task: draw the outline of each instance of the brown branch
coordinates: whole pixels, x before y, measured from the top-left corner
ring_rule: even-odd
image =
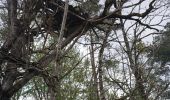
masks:
[[[10,96],[14,95],[17,91],[23,87],[26,83],[36,75],[37,75],[39,74],[35,71],[31,72],[25,72],[25,73],[22,79],[21,80],[17,80],[19,81],[15,83],[9,91],[8,94],[10,94]]]

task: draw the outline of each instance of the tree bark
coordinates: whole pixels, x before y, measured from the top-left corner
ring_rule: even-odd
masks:
[[[99,51],[98,62],[99,60],[98,64],[99,78],[99,84],[100,96],[100,100],[106,100],[105,95],[105,91],[103,85],[103,56],[104,50],[106,46],[107,42],[107,39],[109,35],[109,33],[106,33],[105,37],[104,38],[103,42],[101,46],[101,49]]]
[[[10,98],[4,95],[3,94],[0,98],[0,100],[10,100]]]
[[[96,68],[97,70],[95,63],[94,50],[93,38],[91,34],[91,47],[90,52],[91,60],[92,72],[93,82],[92,80],[93,86],[93,91],[92,89],[93,94],[94,94],[92,98],[94,99],[92,100],[99,100],[99,95],[98,86],[98,82]]]
[[[14,38],[14,37],[18,36],[16,35],[17,33],[17,26],[18,28],[17,23],[17,0],[7,0],[8,6],[8,18],[9,22],[8,20],[9,23],[8,24],[10,29],[8,34],[7,41],[5,46],[3,46],[4,49],[8,49],[4,51],[6,52],[4,53],[8,53],[9,49],[9,44],[12,45],[12,41]],[[5,75],[2,81],[1,88],[0,96],[0,100],[10,100],[10,96],[11,97],[9,93],[8,92],[12,86],[14,81],[16,77],[16,65],[9,62],[8,61],[6,68]],[[14,55],[15,57],[18,53],[15,52],[16,48],[14,48],[17,46],[13,46],[15,47],[12,49],[11,48],[11,53],[12,53],[16,54]]]
[[[25,49],[28,42],[24,33],[24,26],[21,27],[21,25],[17,18],[17,0],[7,0],[8,8],[8,23],[9,31],[7,36],[7,40],[6,41],[1,49],[4,48],[5,50],[6,55],[8,55],[10,49],[10,55],[12,55],[12,59],[23,58],[25,58],[25,56],[23,57],[23,55],[27,52],[26,49]],[[16,82],[17,79],[20,75],[17,69],[21,67],[17,62],[14,62],[6,61],[6,66],[4,74],[5,74],[2,81],[0,93],[0,100],[10,100],[11,97],[24,85],[36,74],[32,74],[35,72],[30,73],[26,71],[23,75],[28,74],[30,75],[23,76],[23,77],[19,82],[21,83]],[[23,69],[25,66],[26,65],[22,65]]]
[[[10,100],[10,97],[6,95],[6,94],[3,90],[2,92],[2,88],[0,88],[0,100]]]

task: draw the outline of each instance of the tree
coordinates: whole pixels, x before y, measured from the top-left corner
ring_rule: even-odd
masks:
[[[170,60],[169,57],[170,50],[169,45],[169,34],[170,32],[169,27],[169,23],[167,23],[166,27],[165,25],[165,30],[161,31],[161,33],[156,36],[155,37],[154,43],[153,44],[150,48],[148,56],[151,58],[150,63],[153,66],[155,66],[155,75],[160,75],[164,76],[164,79],[159,79],[163,82],[161,82],[162,84],[165,83],[169,84],[169,70],[170,72],[169,63]],[[169,93],[169,89],[167,86],[166,90],[167,88],[166,92],[162,94],[161,98],[167,98],[168,96],[167,94]]]
[[[52,100],[60,97],[60,85],[61,71],[60,69],[62,64],[61,62],[70,49],[71,49],[82,35],[87,36],[90,30],[93,30],[96,37],[100,36],[101,32],[107,35],[102,35],[105,37],[101,46],[99,53],[99,61],[98,65],[100,85],[100,96],[105,100],[105,94],[101,92],[103,92],[103,74],[102,70],[103,62],[103,56],[106,43],[105,42],[109,39],[107,37],[112,30],[116,30],[124,24],[121,20],[129,20],[134,21],[147,28],[158,30],[148,24],[140,21],[156,10],[157,4],[162,3],[158,0],[154,0],[148,1],[148,6],[145,10],[136,12],[133,8],[139,7],[147,1],[143,0],[139,0],[134,3],[130,3],[133,1],[127,0],[116,1],[112,0],[106,0],[103,5],[104,7],[103,9],[98,6],[99,0],[94,1],[90,0],[86,0],[82,1],[76,0],[72,0],[73,4],[68,3],[61,0],[3,0],[4,7],[2,7],[7,14],[8,18],[6,22],[8,31],[4,34],[0,34],[5,38],[0,49],[1,80],[0,87],[0,100],[9,100],[16,93],[27,83],[36,76],[44,78],[47,82],[48,87],[50,90]],[[126,46],[128,56],[131,64],[133,64],[132,58],[129,58],[133,55],[130,52],[126,38],[126,33],[124,33],[124,38]],[[138,87],[142,86],[140,82],[141,75],[135,70],[136,71],[135,75]],[[137,88],[139,94],[141,93],[142,100],[146,99],[143,89]],[[90,4],[90,6],[97,8],[89,12],[88,6],[84,6],[84,4]],[[48,71],[50,65],[54,65],[50,68],[52,68],[53,72]],[[123,12],[127,9],[132,10],[129,12]],[[94,32],[97,30],[101,31],[97,33]],[[68,11],[66,10],[68,6]],[[62,16],[67,15],[64,17]]]

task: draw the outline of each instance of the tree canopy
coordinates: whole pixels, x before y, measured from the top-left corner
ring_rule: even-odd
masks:
[[[164,93],[169,87],[169,81],[167,81],[167,77],[161,77],[166,74],[156,74],[157,70],[161,70],[161,67],[158,67],[159,63],[153,64],[148,64],[157,58],[157,61],[169,61],[169,58],[163,59],[159,57],[165,56],[168,57],[170,51],[168,42],[169,40],[169,27],[167,23],[167,30],[162,32],[160,31],[168,21],[169,7],[169,0],[0,0],[0,16],[1,20],[0,35],[0,100],[18,100],[29,97],[39,100],[112,100],[156,100],[160,99]],[[155,47],[153,44],[145,42],[147,38],[158,33],[164,33],[163,37],[158,36],[160,45]],[[152,50],[157,51],[156,53],[150,53],[151,45],[153,46]],[[162,49],[156,50],[159,46]],[[152,56],[148,56],[149,52]]]

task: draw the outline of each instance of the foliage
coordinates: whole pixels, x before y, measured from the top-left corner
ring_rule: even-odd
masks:
[[[155,42],[154,40],[155,44],[153,46],[151,54],[154,58],[154,60],[158,62],[159,61],[164,62],[162,63],[166,63],[170,61],[170,42],[169,44],[170,38],[170,27],[168,23],[165,27],[165,31],[160,32],[162,33],[162,34],[155,37]]]

